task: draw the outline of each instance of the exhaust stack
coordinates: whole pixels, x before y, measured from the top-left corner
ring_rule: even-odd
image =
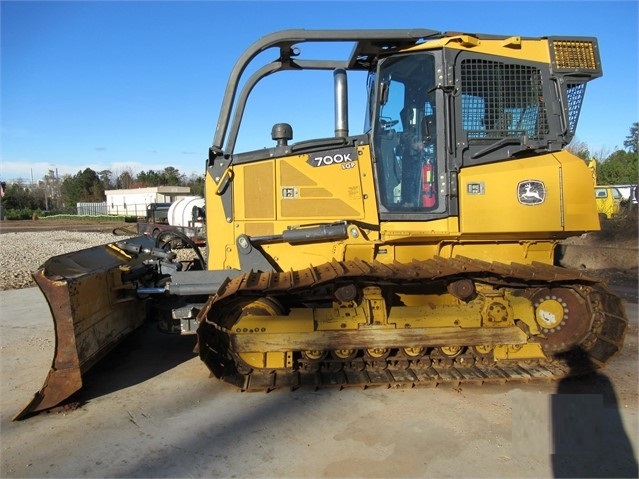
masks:
[[[335,107],[335,137],[347,137],[349,133],[348,130],[348,103],[347,80],[346,71],[343,69],[336,69],[334,72]]]

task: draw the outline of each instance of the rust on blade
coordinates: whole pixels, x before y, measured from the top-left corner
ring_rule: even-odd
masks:
[[[131,258],[114,248],[105,245],[50,258],[43,267],[33,274],[34,279],[47,300],[54,322],[55,348],[51,367],[43,386],[26,406],[12,419],[17,420],[23,419],[35,413],[55,407],[82,388],[82,375],[129,334],[142,324],[146,317],[146,302],[138,299],[129,285],[122,282],[122,269],[131,266]]]

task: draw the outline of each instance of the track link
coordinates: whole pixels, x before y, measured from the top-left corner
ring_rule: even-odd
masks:
[[[246,391],[268,391],[279,388],[367,387],[372,386],[401,387],[436,386],[440,384],[475,384],[551,380],[588,373],[602,367],[621,349],[628,321],[620,298],[612,293],[597,279],[581,272],[539,263],[529,265],[493,263],[461,257],[450,259],[437,257],[430,260],[388,264],[358,260],[330,263],[297,271],[278,273],[249,273],[226,282],[215,297],[211,298],[199,316],[198,347],[202,359],[217,377]],[[230,348],[230,329],[232,325],[229,314],[237,303],[265,297],[311,297],[323,288],[347,280],[370,284],[426,284],[439,281],[448,282],[469,278],[499,287],[530,289],[562,287],[574,289],[588,304],[590,328],[584,338],[567,352],[536,360],[494,360],[469,352],[457,358],[425,357],[419,359],[406,357],[398,350],[384,360],[371,360],[361,356],[351,360],[329,360],[312,361],[299,357],[291,369],[254,369],[243,367],[239,358]]]

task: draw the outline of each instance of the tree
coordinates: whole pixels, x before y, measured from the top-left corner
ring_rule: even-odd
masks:
[[[612,154],[604,162],[598,162],[597,169],[597,178],[599,184],[637,184],[639,180],[638,161],[639,156],[637,152],[630,152],[623,150],[618,150]]]
[[[2,200],[4,208],[8,210],[13,209],[20,209],[29,208],[30,204],[30,198],[28,193],[28,189],[24,188],[20,183],[13,183],[5,187],[4,192],[5,194]]]
[[[64,206],[67,208],[73,208],[77,202],[100,202],[105,200],[104,187],[97,173],[89,167],[83,171],[79,172],[74,176],[66,176],[62,182],[61,187],[61,192]]]
[[[136,178],[137,182],[141,183],[145,187],[149,187],[160,186],[162,181],[161,177],[159,173],[153,170],[149,170],[146,172],[139,172]]]
[[[189,186],[191,191],[191,195],[197,196],[204,197],[204,192],[205,180],[204,176],[200,175],[192,174],[190,178],[186,182],[185,186]]]
[[[115,189],[127,189],[131,188],[134,181],[134,176],[132,170],[129,168],[127,168],[117,175],[115,182]]]
[[[160,175],[163,181],[163,185],[174,186],[179,186],[183,185],[185,181],[185,177],[179,171],[179,170],[171,166],[165,168],[162,174]]]
[[[630,129],[630,134],[624,142],[624,147],[630,150],[630,152],[637,153],[639,144],[639,122],[634,122]]]
[[[639,137],[639,123],[636,122],[631,126],[629,135],[624,142],[624,146],[628,151],[622,150],[618,150],[607,156],[606,160],[597,162],[597,174],[598,184],[637,184],[639,180],[638,162],[639,154],[637,148],[637,144]]]
[[[20,181],[8,185],[3,182],[4,197],[2,199],[2,205],[5,210],[30,210],[45,209],[44,197],[39,193],[38,189],[32,189],[25,185]]]
[[[571,153],[587,162],[591,159],[591,155],[588,146],[585,142],[574,139],[566,148],[567,151],[571,152]]]
[[[141,183],[142,185],[147,187],[160,186],[182,186],[185,182],[185,176],[180,173],[179,170],[173,167],[167,167],[162,171],[149,170],[146,172],[140,172],[137,176],[137,181]]]
[[[111,189],[112,185],[111,180],[112,172],[109,170],[103,170],[99,172],[98,173],[98,174],[103,186],[103,190]]]

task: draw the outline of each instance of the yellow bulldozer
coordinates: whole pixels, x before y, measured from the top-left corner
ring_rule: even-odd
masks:
[[[285,30],[260,38],[241,55],[230,74],[206,168],[207,254],[195,249],[194,261],[178,261],[168,242],[141,236],[51,258],[33,275],[51,307],[56,333],[55,357],[45,384],[16,419],[57,406],[82,387],[82,374],[145,320],[156,320],[166,330],[195,336],[194,349],[215,376],[245,391],[303,387],[414,386],[452,382],[484,383],[556,378],[585,373],[604,366],[622,346],[628,320],[621,300],[595,277],[556,265],[554,251],[560,240],[600,228],[591,173],[584,161],[565,151],[575,132],[587,82],[603,75],[596,38],[552,36],[537,38],[415,30]],[[334,93],[334,135],[293,142],[294,124],[263,125],[274,143],[256,151],[234,151],[250,91],[265,77],[284,70],[297,74],[325,70]],[[367,99],[362,132],[349,132],[347,75],[362,71]],[[343,60],[303,56],[303,47],[336,44],[350,43],[353,52]],[[275,52],[274,59],[261,66],[252,64],[264,52]]]

